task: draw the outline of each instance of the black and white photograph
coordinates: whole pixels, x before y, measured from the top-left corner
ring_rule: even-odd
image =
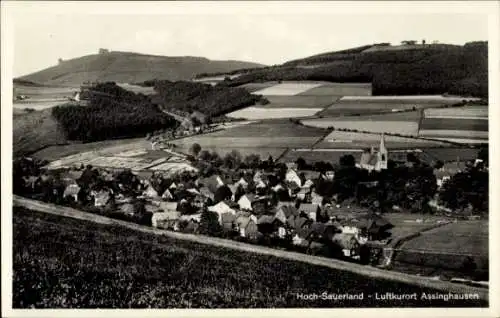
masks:
[[[326,311],[342,308],[384,310],[393,317],[409,315],[392,309],[439,308],[464,317],[497,317],[492,307],[498,270],[497,221],[493,177],[495,157],[494,117],[499,118],[499,2],[377,1],[134,2],[2,1],[2,317],[55,316],[50,310],[69,309],[110,317],[106,309],[150,309],[134,313],[170,316],[169,310],[180,309],[179,315],[206,309],[255,309],[321,309]],[[71,310],[58,315],[73,316]]]

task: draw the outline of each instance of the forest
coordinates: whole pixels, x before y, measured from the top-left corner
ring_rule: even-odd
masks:
[[[76,140],[88,142],[119,138],[144,136],[148,133],[156,130],[175,127],[177,123],[173,118],[165,114],[154,104],[148,96],[133,93],[118,86],[112,82],[96,84],[82,94],[82,98],[88,99],[88,106],[79,106],[67,105],[57,106],[52,110],[52,114],[61,125],[69,140]]]
[[[183,81],[175,82],[164,80],[159,80],[155,81],[147,81],[143,85],[153,86],[158,94],[154,97],[156,102],[167,109],[172,109],[186,113],[191,113],[194,111],[198,111],[206,115],[213,117],[221,115],[236,110],[253,105],[263,99],[261,96],[251,94],[242,88],[218,86],[214,87],[210,85]]]
[[[303,80],[337,82],[372,82],[374,95],[409,95],[444,94],[467,95],[481,97],[488,97],[488,42],[470,42],[463,46],[441,45],[432,45],[409,49],[392,51],[384,50],[362,53],[355,49],[318,55],[299,60],[291,61],[279,66],[268,67],[245,72],[240,76],[232,80],[224,80],[218,85],[234,87],[252,82],[258,82],[288,80]],[[302,65],[318,65],[311,68],[296,67]]]

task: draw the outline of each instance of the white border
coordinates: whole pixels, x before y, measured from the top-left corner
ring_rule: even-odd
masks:
[[[133,317],[145,315],[153,317],[168,316],[244,317],[248,316],[273,317],[281,315],[294,316],[335,314],[348,317],[374,315],[397,317],[418,317],[423,316],[446,317],[494,317],[500,315],[498,304],[494,297],[490,297],[490,309],[398,309],[394,308],[382,309],[312,309],[214,310],[17,310],[11,310],[12,238],[12,188],[11,184],[12,142],[12,84],[13,44],[12,21],[9,10],[16,8],[31,11],[67,14],[118,14],[122,15],[161,14],[316,14],[330,15],[335,14],[382,14],[387,15],[405,13],[420,14],[443,13],[476,13],[488,15],[489,25],[489,44],[490,142],[490,212],[489,232],[490,236],[490,295],[500,295],[498,286],[499,278],[498,245],[499,206],[494,185],[498,177],[499,171],[494,158],[500,158],[498,147],[500,111],[499,98],[500,89],[499,74],[500,70],[499,31],[499,3],[495,1],[406,1],[298,2],[139,2],[82,2],[9,2],[1,1],[1,69],[2,73],[1,90],[2,105],[1,109],[2,167],[1,179],[2,193],[2,316],[11,317],[58,317],[62,316],[81,317]]]

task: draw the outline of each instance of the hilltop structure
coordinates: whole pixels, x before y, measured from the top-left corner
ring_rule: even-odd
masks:
[[[361,157],[359,164],[356,164],[357,167],[371,171],[374,170],[378,171],[382,170],[387,169],[388,163],[388,151],[385,145],[385,137],[382,133],[379,147],[377,152],[373,147],[371,149],[364,152]]]

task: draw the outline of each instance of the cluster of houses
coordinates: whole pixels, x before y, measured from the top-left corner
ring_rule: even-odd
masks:
[[[315,191],[315,181],[320,178],[333,180],[335,174],[309,171],[300,173],[292,167],[281,178],[277,172],[245,170],[202,178],[193,173],[183,178],[169,178],[158,173],[148,177],[141,177],[129,171],[115,172],[89,167],[77,169],[71,169],[62,173],[61,178],[65,187],[53,187],[54,192],[60,191],[64,201],[86,202],[98,210],[110,210],[131,217],[138,213],[137,200],[144,202],[143,208],[150,217],[152,227],[199,234],[205,215],[211,214],[223,234],[232,237],[236,236],[246,240],[258,242],[261,238],[266,237],[287,242],[294,245],[308,247],[314,242],[333,243],[340,247],[345,256],[358,256],[358,248],[370,240],[380,240],[387,236],[387,230],[393,226],[381,217],[366,210],[337,205],[334,198],[324,198]],[[46,177],[44,173],[38,180]]]

